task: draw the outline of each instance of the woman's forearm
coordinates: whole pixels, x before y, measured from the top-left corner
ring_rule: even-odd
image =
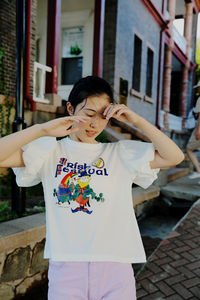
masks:
[[[44,135],[41,129],[40,124],[37,124],[25,129],[18,132],[13,133],[4,137],[0,138],[0,161],[3,161],[9,157],[23,146],[28,143],[40,137],[44,136]]]
[[[136,122],[135,119],[133,125],[135,125],[142,130],[145,134],[152,142],[155,146],[159,153],[162,158],[167,160],[172,163],[176,164],[181,162],[184,158],[184,154],[180,148],[166,135],[163,133],[153,125],[142,117],[138,115],[137,116]]]

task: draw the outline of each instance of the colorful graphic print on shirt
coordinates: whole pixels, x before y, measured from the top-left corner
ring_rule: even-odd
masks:
[[[61,172],[68,172],[63,178],[60,183],[57,190],[55,188],[53,195],[58,198],[57,204],[61,207],[65,207],[69,208],[74,201],[80,204],[73,209],[71,206],[71,212],[73,213],[80,212],[84,212],[90,215],[93,211],[86,208],[86,205],[90,207],[90,200],[100,202],[98,201],[104,202],[105,200],[102,193],[96,194],[89,184],[91,180],[91,175],[95,173],[95,174],[99,175],[108,176],[106,168],[103,168],[105,164],[103,159],[99,158],[92,164],[93,168],[87,164],[81,165],[76,162],[75,164],[67,162],[68,160],[65,158],[60,158],[58,165],[57,163],[55,178],[63,173]]]

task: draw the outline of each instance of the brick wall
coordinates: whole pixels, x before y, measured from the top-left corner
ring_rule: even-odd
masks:
[[[5,93],[11,96],[15,96],[16,92],[16,0],[1,0],[0,11],[0,44],[4,43],[5,47],[4,68],[4,89]],[[32,0],[32,10],[31,14],[32,18],[32,23],[31,46],[31,83],[30,81],[31,87],[31,95],[32,93],[32,86],[33,62],[35,61],[36,51],[36,27],[37,5],[37,0]]]
[[[4,89],[5,93],[11,95],[9,96],[13,96],[15,95],[16,85],[16,72],[15,61],[16,49],[15,51],[16,43],[16,34],[15,30],[16,16],[16,1],[14,0],[1,0],[0,11],[0,44],[4,44],[5,48],[4,65],[4,70],[3,74],[4,78]]]
[[[111,0],[105,2],[105,13],[104,34],[104,40],[103,61],[103,78],[108,81],[111,85],[113,88],[114,84],[114,78],[115,58],[116,37],[116,32],[117,12],[117,0]]]

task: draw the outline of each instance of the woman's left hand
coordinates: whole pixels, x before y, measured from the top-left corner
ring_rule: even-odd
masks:
[[[138,115],[126,106],[127,105],[121,104],[111,104],[107,106],[103,113],[104,117],[108,120],[112,117],[120,121],[125,122],[133,123],[133,124],[137,122]]]

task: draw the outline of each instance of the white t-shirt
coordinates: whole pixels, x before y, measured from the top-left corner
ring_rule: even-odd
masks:
[[[155,147],[152,143],[130,140],[122,140],[117,142],[92,144],[78,142],[66,137],[58,141],[53,137],[41,137],[22,147],[25,167],[13,168],[18,186],[31,186],[42,182],[44,192],[46,211],[46,240],[44,252],[44,258],[50,258],[57,261],[107,261],[137,263],[146,262],[146,257],[136,218],[134,211],[132,199],[132,182],[146,189],[151,185],[156,178],[160,169],[151,169],[149,164],[154,158]]]

